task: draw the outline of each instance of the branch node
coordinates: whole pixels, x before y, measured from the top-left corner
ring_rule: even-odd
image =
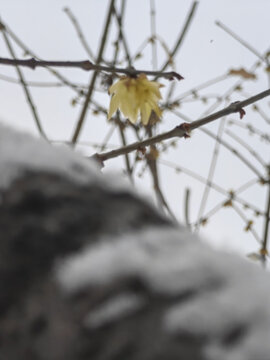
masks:
[[[84,61],[81,62],[82,68],[82,69],[88,71],[93,69],[93,63],[88,60]]]
[[[101,155],[97,153],[94,154],[88,158],[95,161],[100,169],[102,169],[104,166],[104,162]]]
[[[190,129],[190,124],[185,122],[183,123],[178,126],[177,127],[177,128],[182,130],[184,133],[183,137],[186,139],[186,138],[190,138],[191,128]]]
[[[172,72],[170,78],[169,76],[169,80],[174,80],[175,78],[180,81],[181,80],[185,79],[184,78],[183,76],[176,72]]]
[[[241,119],[243,118],[246,113],[244,109],[241,107],[239,107],[240,101],[238,101],[231,103],[230,107],[231,106],[234,110],[234,112],[239,112],[240,118]]]
[[[36,62],[37,63],[35,58],[30,58],[32,59],[29,59],[28,63],[30,68],[33,70],[35,70],[36,66]]]

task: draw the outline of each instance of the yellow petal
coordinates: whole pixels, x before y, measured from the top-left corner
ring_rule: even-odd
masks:
[[[109,94],[112,94],[117,92],[123,88],[124,86],[124,82],[125,84],[126,77],[124,77],[122,78],[112,85],[110,86],[109,90]]]
[[[161,85],[157,82],[148,80],[145,74],[141,74],[136,78],[131,78],[127,76],[123,77],[109,88],[109,92],[112,96],[108,114],[108,119],[112,116],[118,108],[131,122],[136,123],[139,114],[141,117],[141,122],[145,125],[148,123],[153,110],[159,118],[162,113],[157,102],[161,99],[160,89]]]
[[[129,118],[130,121],[134,123],[136,123],[138,115],[138,107],[134,106],[134,102],[131,101],[133,100],[126,96],[125,99],[121,100],[120,107],[121,112],[123,113],[125,117]]]
[[[117,95],[113,95],[111,98],[108,114],[108,120],[112,119],[111,118],[114,114],[119,106],[119,102],[117,98]]]
[[[129,115],[129,114],[134,112],[135,103],[136,95],[133,87],[128,88],[130,89],[124,91],[123,93],[119,94],[120,100],[120,109],[124,114],[127,118]]]
[[[141,109],[141,121],[143,125],[147,125],[149,121],[151,113],[151,111],[152,111],[150,106],[147,103],[143,104],[142,105],[140,111]]]
[[[161,94],[159,89],[162,85],[157,82],[153,81],[150,81],[146,79],[141,79],[141,81],[140,81],[143,87],[149,91],[151,93],[156,95],[158,99],[161,99]]]

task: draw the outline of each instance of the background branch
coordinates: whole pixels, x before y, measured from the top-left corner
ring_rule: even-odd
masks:
[[[89,86],[80,115],[73,135],[71,140],[73,145],[75,145],[80,134],[87,113],[88,107],[91,101],[92,95],[94,90],[94,86],[97,78],[98,72],[94,70]],[[101,40],[97,57],[96,62],[97,66],[102,60],[103,54],[108,34],[114,7],[114,0],[111,0],[110,3],[106,20],[103,33]]]
[[[46,135],[41,124],[41,122],[38,115],[37,110],[26,82],[24,78],[23,74],[19,67],[16,64],[15,68],[18,75],[20,84],[21,84],[31,111],[36,125],[40,135],[45,139],[48,140]],[[15,53],[6,33],[3,28],[2,31],[3,37],[10,54],[10,55],[14,58],[10,60],[15,62],[17,61]]]

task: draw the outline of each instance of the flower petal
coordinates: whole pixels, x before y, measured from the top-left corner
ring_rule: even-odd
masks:
[[[107,117],[109,121],[111,118],[119,107],[119,98],[116,94],[112,95],[109,108],[108,114]]]
[[[145,103],[143,104],[142,105],[140,109],[141,115],[141,121],[143,125],[147,125],[149,121],[152,109],[151,108],[149,105],[150,104]]]
[[[139,114],[141,117],[141,121],[145,126],[149,121],[152,111],[154,111],[159,118],[162,113],[158,105],[158,102],[161,98],[161,94],[159,89],[162,85],[157,82],[148,80],[145,74],[140,74],[137,78],[133,78],[126,76],[123,77],[109,88],[109,92],[112,96],[108,114],[108,119],[112,116],[118,108],[132,123],[136,123]]]

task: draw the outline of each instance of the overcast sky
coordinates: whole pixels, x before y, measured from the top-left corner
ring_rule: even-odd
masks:
[[[251,68],[259,58],[254,53],[243,46],[214,23],[219,20],[251,45],[262,55],[270,45],[269,32],[270,0],[201,0],[184,42],[176,58],[176,69],[186,78],[177,85],[175,97],[206,81],[226,73],[230,69]],[[96,53],[100,39],[109,0],[58,0],[45,2],[40,0],[1,0],[0,15],[5,24],[36,54],[41,58],[51,60],[85,60],[87,56],[68,17],[62,10],[66,7],[70,8],[79,22],[92,51]],[[162,155],[160,166],[162,186],[177,217],[183,221],[183,201],[186,187],[191,187],[191,212],[192,220],[196,219],[204,187],[199,182],[164,165],[165,160],[185,167],[207,178],[215,142],[198,129],[188,141],[180,140],[177,149]],[[46,133],[52,139],[70,140],[73,131],[80,112],[80,106],[70,106],[74,94],[70,89],[60,88],[36,88],[30,88]],[[204,233],[212,238],[214,242],[244,253],[257,250],[258,246],[252,235],[243,231],[245,223],[232,209],[223,209],[210,219]],[[33,119],[21,87],[0,79],[1,106],[0,113],[1,120],[11,125],[37,134]],[[156,0],[156,31],[171,49],[173,46],[192,4],[191,0]],[[124,27],[131,54],[135,54],[142,42],[151,35],[150,18],[150,1],[140,0],[128,0],[124,23]],[[214,181],[226,190],[235,189],[246,182],[255,178],[254,174],[228,151],[221,148],[214,177]],[[94,117],[90,110],[80,139],[95,142],[102,142],[110,127],[105,119]],[[233,94],[229,101],[240,100],[269,88],[266,74],[261,67],[257,74],[258,80],[245,82],[243,93]],[[199,102],[186,103],[178,110],[193,121],[203,115],[214,102],[214,97],[206,105]],[[265,188],[256,185],[240,195],[261,209],[265,208]],[[269,163],[269,144],[263,143],[233,127],[239,137],[245,136],[245,140]],[[28,81],[57,81],[45,70],[39,69],[35,71],[24,69],[23,73]],[[239,78],[231,78],[205,90],[204,95],[223,95]],[[255,125],[264,132],[269,132],[269,126],[249,108],[243,121]],[[82,71],[69,69],[61,72],[77,83],[87,84],[91,75]],[[167,131],[182,121],[172,114],[166,114],[158,130]],[[147,46],[143,58],[135,65],[141,69],[152,69],[151,47]],[[211,191],[206,211],[225,199],[223,195]],[[140,191],[150,195],[151,184],[146,175],[142,180],[138,179]],[[105,53],[108,60],[114,50],[112,45],[116,27],[114,22]],[[17,78],[15,69],[1,66],[0,75]],[[0,42],[0,57],[10,57],[2,36]],[[107,168],[111,170],[122,169],[121,159],[108,163]],[[108,107],[109,97],[105,92],[97,97],[104,107]],[[158,67],[163,64],[165,57],[163,50],[159,46],[157,63]],[[262,236],[263,219],[256,219],[257,233]],[[219,121],[206,127],[216,134],[220,123]],[[269,113],[269,99],[261,102],[264,111]],[[82,152],[89,154],[96,152],[93,148],[79,147]],[[116,132],[110,140],[111,145],[120,143]],[[169,85],[168,80],[162,80],[164,96]],[[23,51],[14,45],[17,57],[23,57]],[[255,220],[253,212],[245,212],[246,219]],[[262,168],[254,160],[254,165],[263,172]],[[235,114],[230,119],[239,120],[239,116]],[[240,148],[251,161],[251,155]]]

